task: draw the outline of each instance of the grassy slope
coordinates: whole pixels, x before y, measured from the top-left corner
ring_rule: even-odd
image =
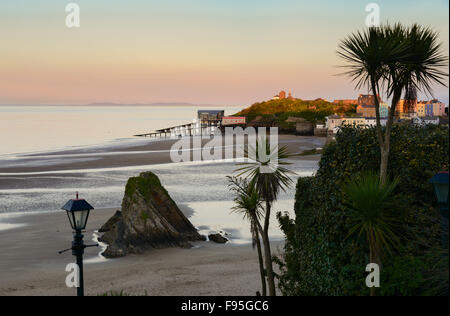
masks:
[[[347,106],[337,105],[321,99],[311,100],[293,99],[295,100],[282,99],[284,100],[272,100],[256,103],[237,113],[238,116],[246,116],[249,123],[257,117],[262,117],[262,121],[268,124],[272,123],[272,122],[281,127],[289,129],[291,124],[285,121],[290,117],[300,117],[314,123],[318,121],[324,122],[326,116],[336,113],[350,115],[356,113],[356,106]]]

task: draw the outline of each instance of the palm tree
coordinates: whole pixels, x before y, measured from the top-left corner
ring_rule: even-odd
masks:
[[[380,171],[380,178],[384,177],[384,162],[387,157],[385,139],[381,125],[379,96],[380,94],[380,85],[387,75],[386,62],[390,62],[394,63],[408,53],[406,44],[393,37],[387,38],[385,29],[377,27],[372,27],[364,31],[359,31],[351,35],[339,43],[337,54],[348,63],[343,67],[349,69],[342,74],[351,77],[352,81],[356,82],[356,89],[368,87],[374,97],[376,120],[377,137],[381,152]]]
[[[428,28],[423,28],[417,25],[407,28],[398,23],[393,26],[387,25],[379,27],[373,27],[361,32],[356,33],[341,41],[337,54],[348,64],[343,66],[349,70],[343,74],[351,77],[356,83],[356,88],[368,87],[373,95],[375,100],[377,136],[381,152],[380,165],[380,181],[385,184],[387,177],[387,171],[390,148],[390,137],[395,110],[403,93],[408,96],[415,95],[412,90],[422,91],[432,94],[431,88],[432,84],[436,83],[445,85],[442,80],[447,74],[439,69],[446,66],[447,58],[443,56],[440,45],[437,41],[437,34]],[[387,96],[392,98],[391,105],[385,131],[381,127],[378,96],[382,93],[381,88],[385,88]]]
[[[392,27],[386,26],[384,31],[387,38],[395,38],[397,42],[407,43],[408,53],[403,55],[397,60],[391,60],[386,62],[386,72],[385,76],[388,96],[392,97],[391,106],[386,127],[384,146],[384,158],[382,152],[382,157],[380,169],[381,182],[385,182],[387,178],[388,159],[390,146],[390,136],[396,107],[400,100],[402,94],[404,93],[407,105],[417,94],[417,92],[422,92],[428,95],[433,95],[432,85],[436,84],[446,86],[443,79],[449,75],[440,69],[447,67],[448,58],[442,52],[442,44],[438,42],[438,33],[430,29],[415,24],[409,28],[398,25]]]
[[[264,222],[261,234],[263,240],[266,272],[268,284],[269,296],[276,296],[275,281],[275,276],[273,270],[272,259],[269,235],[268,236],[270,222],[271,208],[274,201],[276,201],[281,190],[284,191],[291,186],[293,182],[289,175],[295,173],[281,166],[290,164],[285,160],[290,156],[286,146],[280,147],[270,144],[264,136],[256,142],[256,147],[249,146],[245,152],[247,157],[252,159],[252,161],[241,163],[244,167],[238,169],[239,175],[237,176],[245,175],[256,188],[258,192],[265,204]]]
[[[266,278],[263,259],[260,239],[260,235],[262,232],[262,228],[260,222],[262,207],[262,203],[259,195],[255,187],[245,179],[227,176],[230,189],[235,192],[235,196],[234,200],[235,206],[232,207],[233,212],[239,213],[243,215],[244,219],[250,221],[250,229],[252,237],[252,247],[257,249],[258,258],[262,289],[262,295],[266,297],[267,293]]]
[[[382,184],[377,174],[369,173],[364,175],[359,179],[348,184],[344,188],[344,202],[348,209],[347,214],[350,227],[348,237],[356,235],[364,238],[368,245],[369,251],[369,263],[376,263],[381,266],[381,258],[385,253],[389,253],[394,249],[399,246],[399,229],[401,221],[395,197],[393,194],[399,182],[398,179]],[[371,296],[374,296],[374,288],[371,288]]]

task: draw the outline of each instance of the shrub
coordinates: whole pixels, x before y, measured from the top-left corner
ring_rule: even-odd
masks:
[[[337,134],[336,139],[325,147],[319,164],[319,169],[314,177],[299,178],[296,189],[295,220],[286,215],[278,214],[279,221],[286,238],[284,256],[275,260],[280,266],[279,287],[284,295],[367,295],[369,291],[365,284],[365,267],[368,262],[368,246],[357,238],[347,238],[349,225],[342,199],[342,188],[345,183],[367,171],[377,172],[379,168],[380,154],[375,129],[344,128]],[[397,177],[400,182],[395,193],[402,198],[397,201],[404,211],[402,230],[402,249],[393,255],[383,259],[382,288],[379,294],[394,295],[432,295],[434,290],[422,282],[429,273],[430,265],[422,264],[430,250],[439,246],[440,232],[439,216],[435,206],[433,188],[428,182],[432,175],[441,170],[448,170],[449,137],[447,128],[438,126],[419,127],[410,125],[395,125],[392,131],[389,170],[390,177]],[[419,276],[417,283],[409,282],[407,278],[412,278],[411,273],[408,269],[415,269],[413,274]],[[398,269],[402,262],[416,266]]]

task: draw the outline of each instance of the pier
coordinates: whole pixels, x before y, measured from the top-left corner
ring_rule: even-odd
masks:
[[[211,135],[221,128],[221,120],[202,120],[200,121],[194,122],[175,126],[157,130],[156,131],[147,133],[134,135],[138,137],[163,138],[173,138],[187,136],[198,136]]]
[[[162,129],[153,132],[135,135],[133,136],[146,137],[165,138],[169,137],[171,138],[187,136],[198,136],[209,135],[213,134],[220,128],[224,114],[224,110],[197,110],[197,119],[190,123],[180,125]]]
[[[156,131],[142,134],[134,135],[139,137],[172,138],[187,136],[207,136],[215,134],[219,131],[223,131],[224,126],[244,126],[246,122],[246,117],[224,117],[224,110],[199,110],[197,114],[197,119],[190,123],[175,126],[157,130]]]

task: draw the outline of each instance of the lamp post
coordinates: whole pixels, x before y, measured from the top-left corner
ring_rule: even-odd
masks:
[[[71,199],[61,208],[66,211],[71,226],[74,231],[74,239],[72,243],[72,247],[68,249],[59,252],[60,254],[68,250],[72,250],[72,254],[76,257],[76,263],[78,267],[79,271],[79,283],[77,289],[77,296],[84,296],[83,266],[83,259],[84,249],[88,247],[98,246],[98,244],[92,245],[85,245],[83,241],[83,236],[82,232],[86,226],[90,211],[94,209],[88,202],[83,199],[79,199],[77,191],[76,195],[76,199]]]
[[[441,216],[442,226],[442,245],[445,250],[448,246],[448,242],[446,236],[448,236],[448,202],[449,180],[449,171],[443,171],[436,174],[431,178],[429,182],[433,185]]]

